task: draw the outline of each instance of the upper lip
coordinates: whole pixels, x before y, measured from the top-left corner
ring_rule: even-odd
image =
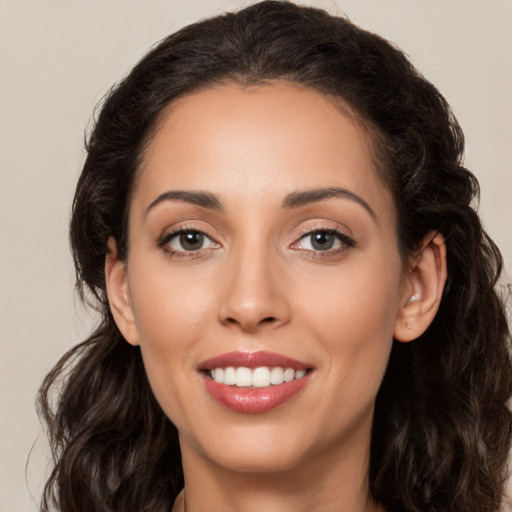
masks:
[[[306,370],[312,368],[312,365],[306,363],[287,356],[267,351],[249,352],[242,352],[236,351],[219,355],[201,362],[198,368],[200,371],[209,370],[216,368],[235,367],[245,367],[250,368],[265,367],[277,367],[292,368],[296,370]]]

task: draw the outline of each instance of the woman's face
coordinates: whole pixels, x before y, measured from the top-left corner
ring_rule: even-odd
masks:
[[[127,302],[120,328],[129,342],[140,345],[150,384],[161,407],[178,428],[184,458],[240,471],[279,471],[327,460],[367,459],[375,398],[388,361],[398,311],[406,296],[396,238],[396,214],[391,195],[376,172],[366,131],[319,92],[280,83],[244,89],[232,84],[186,96],[172,104],[163,117],[145,155],[130,206],[128,270],[117,279]]]

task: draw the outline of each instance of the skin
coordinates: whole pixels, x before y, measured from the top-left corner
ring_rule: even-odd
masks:
[[[175,101],[164,114],[146,153],[130,206],[128,261],[119,261],[114,240],[110,240],[106,266],[107,287],[115,320],[129,344],[140,345],[149,381],[160,405],[179,430],[186,489],[173,510],[204,511],[339,511],[374,511],[380,508],[368,498],[368,469],[370,438],[375,398],[387,364],[393,337],[408,342],[421,334],[435,315],[446,275],[443,239],[432,236],[426,239],[423,248],[403,265],[396,242],[396,210],[390,193],[378,175],[371,155],[370,138],[361,125],[319,92],[279,82],[245,89],[233,84],[198,92]],[[206,359],[231,351],[254,352],[264,349],[304,361],[313,368],[306,388],[281,406],[259,414],[240,414],[223,407],[209,395],[197,366]],[[341,187],[366,203],[373,213],[354,197],[330,197],[291,208],[282,205],[290,193],[326,187]],[[180,190],[213,193],[223,208],[218,210],[175,199],[155,201],[165,193]],[[204,231],[208,235],[201,250],[185,251],[177,238],[164,237],[179,228]],[[306,232],[338,229],[344,236],[328,251],[315,250]]]

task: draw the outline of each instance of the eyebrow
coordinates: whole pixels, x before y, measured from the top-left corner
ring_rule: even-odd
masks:
[[[337,187],[325,187],[293,192],[287,195],[283,201],[281,208],[288,209],[296,208],[330,198],[343,198],[352,200],[361,205],[370,215],[374,220],[378,219],[374,211],[366,201],[356,194],[346,189]],[[165,192],[161,194],[150,204],[146,210],[146,215],[155,207],[159,204],[166,201],[181,201],[200,206],[204,208],[220,211],[223,210],[220,200],[212,193],[201,191],[193,191],[175,190]]]
[[[356,194],[344,188],[332,187],[327,187],[323,188],[318,188],[307,190],[294,192],[287,195],[282,204],[282,208],[288,209],[295,208],[330,198],[343,198],[352,200],[359,204],[369,213],[373,220],[377,220],[377,216],[375,212],[366,201]]]
[[[182,201],[209,209],[221,211],[223,209],[220,202],[216,196],[208,192],[198,191],[188,191],[176,190],[174,191],[168,191],[161,194],[153,201],[151,203],[146,210],[146,215],[155,207],[159,204],[165,201]]]

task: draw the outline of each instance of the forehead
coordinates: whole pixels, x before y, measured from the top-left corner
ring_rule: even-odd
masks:
[[[273,198],[278,199],[294,190],[330,186],[341,186],[363,196],[366,201],[375,203],[375,208],[392,209],[391,197],[386,186],[379,177],[372,154],[370,135],[350,111],[343,109],[328,97],[314,90],[281,82],[243,88],[233,83],[188,95],[172,103],[162,115],[145,153],[134,195],[147,204],[166,189],[205,189],[223,197],[256,202]]]

